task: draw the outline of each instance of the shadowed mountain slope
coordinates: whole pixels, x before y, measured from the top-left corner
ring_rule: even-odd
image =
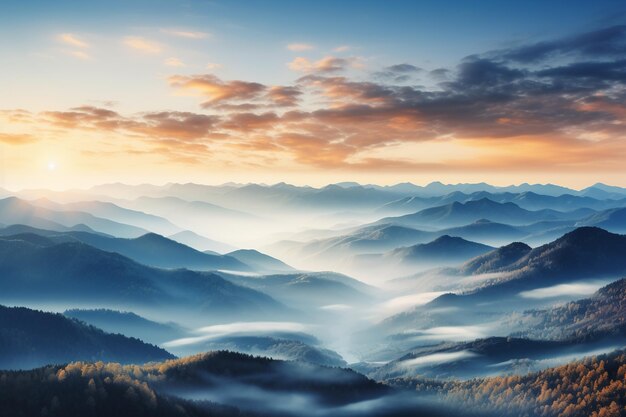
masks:
[[[50,364],[81,360],[92,361],[113,361],[125,363],[142,363],[174,358],[168,352],[155,346],[144,343],[138,339],[107,333],[97,328],[61,315],[16,307],[12,308],[0,306],[0,369],[17,369],[32,368]]]

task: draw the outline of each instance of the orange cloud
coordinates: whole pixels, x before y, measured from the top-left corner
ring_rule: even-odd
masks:
[[[171,29],[161,29],[161,32],[172,36],[185,38],[190,39],[205,39],[210,37],[211,35],[210,33],[198,31],[181,30]]]
[[[10,145],[20,145],[32,143],[38,141],[33,135],[29,134],[24,134],[4,133],[0,133],[0,142]]]
[[[64,33],[59,35],[58,34],[58,39],[62,42],[63,42],[71,46],[81,48],[88,48],[90,45],[86,42],[82,40],[77,36],[71,33]]]
[[[210,107],[217,104],[230,101],[253,100],[258,98],[266,91],[267,87],[259,83],[253,82],[237,81],[223,81],[214,75],[206,74],[204,75],[186,76],[176,75],[169,78],[170,85],[176,88],[197,92],[208,98],[208,101],[202,103],[202,107]]]
[[[184,67],[185,65],[186,64],[179,59],[174,57],[170,57],[164,61],[164,63],[166,66],[175,67]]]
[[[317,61],[312,61],[303,57],[297,57],[287,65],[289,68],[295,71],[301,72],[318,73],[326,73],[342,71],[349,66],[355,64],[355,60],[351,58],[350,59],[333,57],[334,56],[327,56]]]
[[[276,105],[282,107],[286,107],[295,106],[298,102],[301,95],[303,94],[301,90],[296,87],[290,86],[274,86],[269,89],[268,94],[269,99]]]
[[[148,40],[142,37],[128,36],[123,39],[123,44],[132,49],[137,50],[143,53],[152,54],[157,54],[161,53],[163,48],[162,45],[156,42]]]

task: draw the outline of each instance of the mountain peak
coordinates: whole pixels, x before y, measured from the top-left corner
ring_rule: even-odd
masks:
[[[593,239],[601,239],[605,238],[609,236],[613,236],[616,234],[611,233],[604,229],[598,227],[588,226],[583,226],[585,227],[580,227],[562,236],[557,242],[562,241],[577,241]]]
[[[156,233],[150,232],[149,232],[137,238],[137,240],[149,241],[158,242],[166,241],[170,241],[170,239],[168,239],[163,236]]]
[[[459,242],[466,241],[466,240],[460,237],[455,237],[445,234],[432,241],[431,243],[440,243],[455,242]]]

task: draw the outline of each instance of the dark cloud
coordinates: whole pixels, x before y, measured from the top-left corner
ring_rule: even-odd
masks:
[[[398,83],[402,83],[410,81],[415,75],[419,73],[424,71],[423,69],[413,65],[406,63],[397,64],[385,67],[380,71],[374,73],[374,77],[380,79],[386,80]]]
[[[494,86],[500,86],[504,84],[508,84],[520,79],[525,76],[524,71],[508,67],[502,64],[487,59],[474,58],[467,59],[459,65],[456,80],[449,85],[454,88],[467,89],[479,89],[481,90],[488,89]]]
[[[536,72],[536,75],[540,77],[549,77],[557,79],[566,79],[570,82],[590,81],[589,88],[600,88],[609,86],[613,81],[622,82],[626,81],[626,58],[625,60],[598,62],[578,62],[567,65],[550,68]]]
[[[553,41],[546,41],[495,52],[493,55],[506,60],[525,64],[540,62],[557,56],[570,54],[591,57],[599,57],[621,55],[626,54],[626,25],[618,25],[565,38]]]
[[[442,81],[446,80],[451,72],[449,69],[443,68],[438,68],[433,70],[429,71],[429,76],[438,81]]]
[[[402,64],[398,64],[386,67],[385,69],[386,71],[390,71],[396,73],[412,73],[424,71],[422,69],[413,65],[405,63]]]

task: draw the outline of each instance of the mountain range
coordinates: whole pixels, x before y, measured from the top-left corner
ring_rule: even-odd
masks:
[[[243,264],[249,266],[256,272],[264,274],[277,273],[290,273],[295,271],[294,268],[277,259],[253,249],[240,249],[226,254],[226,256],[233,258],[239,261]]]
[[[148,233],[136,238],[119,238],[86,232],[56,232],[32,228],[26,226],[14,225],[13,226],[0,231],[0,235],[7,236],[11,234],[28,233],[43,236],[56,243],[71,242],[81,242],[102,250],[121,254],[143,264],[161,268],[186,268],[198,270],[214,270],[221,269],[239,271],[251,271],[250,267],[233,257],[204,253],[154,233]]]
[[[579,209],[567,212],[561,212],[549,209],[545,209],[534,211],[526,210],[511,202],[499,203],[486,198],[481,198],[463,203],[455,202],[422,210],[415,213],[397,217],[382,218],[378,223],[385,223],[413,227],[434,226],[447,227],[462,226],[483,219],[513,225],[520,225],[549,220],[579,220],[595,212],[590,209]]]
[[[598,228],[584,227],[575,230],[548,244],[530,250],[526,245],[515,243],[480,256],[456,268],[450,268],[442,272],[456,282],[467,281],[471,286],[455,293],[446,293],[425,304],[389,317],[374,326],[371,332],[381,335],[398,334],[409,329],[414,330],[440,326],[457,326],[476,325],[487,317],[512,311],[532,308],[533,304],[544,305],[552,298],[558,300],[560,285],[571,285],[592,280],[614,280],[626,275],[626,259],[622,255],[626,249],[626,236],[614,234]],[[533,299],[523,296],[530,291],[546,288],[553,289],[554,294],[544,298]],[[419,277],[410,277],[405,280],[416,280],[419,284]]]
[[[381,254],[368,254],[356,255],[353,259],[351,267],[358,271],[373,273],[385,274],[390,277],[408,274],[431,268],[460,264],[467,260],[493,250],[493,247],[447,235],[443,235],[430,242],[406,247],[400,247]]]
[[[305,272],[285,274],[260,276],[250,276],[221,273],[224,278],[238,285],[248,287],[267,294],[287,305],[295,308],[307,306],[316,308],[335,305],[363,304],[371,301],[377,289],[361,282],[341,274],[326,272],[310,273]]]
[[[35,302],[50,302],[65,303],[69,306],[90,302],[101,305],[134,307],[139,306],[153,310],[165,309],[181,312],[199,311],[210,312],[213,316],[209,319],[216,320],[220,317],[270,316],[286,310],[283,306],[265,294],[230,283],[216,274],[196,272],[182,269],[176,270],[164,270],[143,265],[116,253],[107,252],[78,241],[57,243],[46,237],[33,234],[22,234],[0,238],[0,291],[2,300],[8,299]]]
[[[76,230],[77,225],[79,230],[96,231],[117,236],[131,238],[147,233],[147,230],[137,227],[112,221],[107,219],[97,217],[89,213],[78,211],[57,211],[34,205],[24,200],[14,197],[8,197],[0,201],[0,222],[8,225],[13,224],[22,224],[34,227],[59,231]]]

